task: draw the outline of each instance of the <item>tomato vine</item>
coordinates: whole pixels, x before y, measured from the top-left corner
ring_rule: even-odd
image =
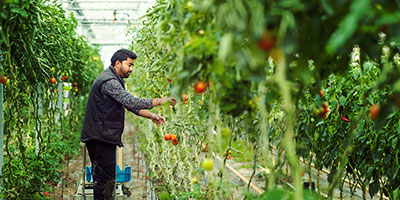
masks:
[[[99,57],[98,50],[75,32],[77,22],[73,15],[67,17],[61,6],[49,1],[37,0],[33,1],[2,1],[0,5],[1,12],[0,19],[1,24],[0,35],[0,75],[8,78],[8,83],[4,84],[4,116],[5,159],[2,176],[1,196],[7,199],[28,198],[41,199],[50,186],[48,182],[58,177],[66,154],[77,154],[79,149],[78,142],[79,133],[84,109],[80,101],[85,101],[92,82],[103,68],[102,63],[88,58],[91,57]],[[63,111],[59,98],[63,93],[63,83],[76,83],[76,91],[68,90],[68,85],[65,92],[70,91],[70,108]]]

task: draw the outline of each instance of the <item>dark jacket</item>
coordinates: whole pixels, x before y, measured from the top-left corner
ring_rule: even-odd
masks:
[[[123,79],[119,78],[114,68],[110,67],[102,72],[97,78],[94,83],[90,92],[81,134],[81,141],[86,142],[90,140],[96,140],[114,144],[118,146],[122,146],[121,136],[123,132],[124,128],[125,110],[124,106],[112,98],[107,98],[101,91],[101,85],[107,81],[111,79],[115,79],[119,81],[125,90],[125,83]]]

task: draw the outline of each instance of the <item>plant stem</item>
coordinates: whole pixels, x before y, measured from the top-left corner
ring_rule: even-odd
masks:
[[[268,125],[268,115],[265,103],[266,99],[267,89],[265,85],[267,83],[264,81],[259,84],[259,99],[258,104],[261,115],[261,139],[262,137],[261,144],[261,151],[265,156],[265,166],[267,166],[269,170],[270,168],[270,174],[266,177],[268,177],[268,183],[267,188],[268,190],[272,189],[275,185],[275,178],[274,171],[272,170],[274,167],[271,159],[270,152],[270,144],[267,125]]]
[[[302,170],[295,152],[296,146],[294,139],[294,125],[295,121],[294,116],[294,108],[292,105],[292,100],[290,90],[290,85],[286,77],[286,67],[284,54],[282,52],[282,58],[278,59],[277,64],[276,74],[275,80],[281,91],[281,95],[283,100],[282,106],[284,111],[286,112],[287,120],[287,125],[282,142],[284,148],[286,152],[289,163],[291,165],[295,188],[295,195],[298,200],[303,200],[303,188],[301,184],[301,174]]]

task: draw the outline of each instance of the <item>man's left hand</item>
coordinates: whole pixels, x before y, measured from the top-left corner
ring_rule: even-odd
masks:
[[[159,126],[166,122],[165,120],[166,119],[161,116],[157,114],[152,114],[151,119],[153,122]]]

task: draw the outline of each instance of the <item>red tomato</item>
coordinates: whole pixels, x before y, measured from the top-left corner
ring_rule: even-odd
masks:
[[[9,79],[5,76],[1,76],[3,77],[0,77],[0,83],[5,84],[6,84],[6,83],[8,80]]]
[[[270,32],[267,30],[266,30],[257,43],[259,48],[264,51],[268,51],[275,47],[276,43],[276,37],[272,36]]]
[[[203,81],[199,81],[195,83],[194,88],[195,92],[200,94],[204,92],[206,89],[206,85]]]
[[[171,140],[176,140],[177,136],[176,134],[172,134],[171,136]]]
[[[380,109],[379,105],[375,104],[371,106],[370,109],[370,115],[371,119],[375,121],[376,120],[379,113]]]
[[[167,134],[166,135],[165,133],[164,138],[166,141],[171,140],[171,134],[169,133]]]
[[[50,78],[50,82],[53,84],[56,84],[57,82],[55,78]]]
[[[320,90],[319,92],[319,96],[322,97],[324,96],[324,90]]]
[[[173,145],[178,145],[179,141],[178,143],[178,140],[172,140]]]
[[[51,184],[53,186],[57,186],[57,183],[54,181],[52,181]]]

